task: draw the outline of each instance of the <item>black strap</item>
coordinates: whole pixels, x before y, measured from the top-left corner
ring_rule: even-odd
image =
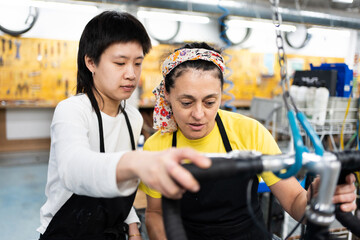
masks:
[[[98,120],[99,130],[100,146],[100,152],[105,152],[104,140],[103,131],[103,127],[101,114],[99,109],[98,106],[96,110],[95,108],[95,110]]]
[[[224,146],[227,152],[233,151],[231,146],[227,135],[223,124],[221,119],[218,113],[217,114],[215,119],[219,129]],[[174,133],[173,131],[172,146],[172,147],[176,147],[177,143],[177,131],[175,131]]]
[[[224,145],[224,146],[226,150],[226,152],[228,152],[232,151],[232,149],[227,135],[223,124],[221,119],[218,113],[217,114],[215,120],[216,120]]]
[[[103,127],[101,115],[99,107],[94,95],[93,94],[91,91],[89,94],[88,92],[88,97],[90,100],[91,104],[94,109],[98,119],[99,132],[100,144],[100,152],[105,152],[104,140],[103,133]]]
[[[173,145],[171,146],[176,148],[177,142],[177,135],[176,137],[177,133],[177,130],[173,132],[172,144]]]
[[[128,116],[124,108],[123,113],[125,118],[129,133],[132,147],[132,150],[136,150],[135,145],[135,143],[132,129]]]
[[[97,102],[94,98],[89,97],[92,105],[96,113],[98,120],[99,130],[100,148],[100,152],[105,152],[104,138],[103,133],[103,127],[101,114]],[[130,121],[126,112],[124,108],[123,112],[126,122],[129,133],[131,143],[132,147],[132,150],[136,150],[134,137]]]

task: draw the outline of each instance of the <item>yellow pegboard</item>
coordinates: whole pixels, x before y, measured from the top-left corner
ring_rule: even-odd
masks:
[[[49,39],[21,38],[4,35],[0,37],[0,50],[1,54],[0,75],[0,101],[19,102],[46,103],[53,105],[71,95],[75,93],[74,91],[76,84],[76,60],[78,41],[55,40]]]
[[[0,37],[0,101],[16,101],[45,102],[53,105],[71,95],[75,94],[76,86],[76,64],[78,41],[26,38],[17,38],[5,35]],[[279,86],[280,76],[277,54],[259,53],[244,49],[227,49],[226,51],[232,58],[228,65],[233,71],[229,79],[235,83],[231,92],[237,100],[250,100],[254,97],[270,98],[282,92]],[[152,91],[160,82],[162,78],[161,71],[161,62],[178,46],[161,44],[154,47],[144,60],[142,73],[139,85],[141,89],[140,104],[149,105],[154,104],[154,98]],[[287,60],[300,59],[303,64],[303,70],[308,70],[311,63],[318,65],[325,62],[344,62],[344,58],[330,58],[295,55],[287,55]],[[227,100],[229,96],[223,95],[223,100]]]

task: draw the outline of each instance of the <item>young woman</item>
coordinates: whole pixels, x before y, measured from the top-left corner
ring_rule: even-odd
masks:
[[[205,43],[192,43],[178,49],[164,61],[162,71],[164,79],[154,92],[157,98],[157,103],[154,110],[154,123],[156,128],[160,129],[145,142],[144,149],[152,151],[157,151],[171,147],[191,147],[200,152],[213,153],[228,152],[232,150],[254,150],[267,154],[279,154],[280,150],[269,132],[258,122],[250,118],[236,113],[220,110],[224,71],[225,67],[223,58],[219,53]],[[248,213],[246,206],[246,192],[247,182],[242,175],[228,178],[201,182],[201,190],[196,193],[185,193],[181,201],[181,215],[188,238],[193,240],[228,239],[266,239],[262,232],[256,226]],[[296,219],[300,220],[304,212],[308,199],[307,192],[303,189],[295,178],[280,180],[271,173],[263,173],[261,176],[287,212]],[[147,195],[146,224],[150,239],[166,239],[163,225],[160,194],[144,184],[140,187]],[[355,197],[353,182],[355,177],[352,175],[348,177],[348,184],[338,189],[333,202],[347,202],[341,205],[343,210],[348,211],[355,209],[354,201]],[[264,222],[257,196],[258,177],[254,176],[255,183],[252,189],[252,207],[259,222]]]
[[[182,168],[179,163],[184,158],[190,158],[195,163],[203,167],[209,166],[210,160],[189,149],[178,151],[170,150],[159,153],[142,152],[133,151],[140,134],[143,122],[141,115],[136,108],[125,104],[125,100],[129,98],[136,87],[140,77],[142,61],[151,48],[150,40],[142,24],[130,14],[106,11],[93,18],[86,26],[82,34],[79,45],[78,56],[77,95],[60,102],[56,108],[51,126],[51,146],[46,191],[47,200],[40,210],[41,226],[37,229],[40,233],[40,239],[85,240],[125,239],[125,233],[132,240],[141,239],[138,227],[139,220],[132,206],[139,180],[140,179],[169,197],[180,198],[185,188],[194,191],[199,190],[199,185],[189,172]],[[181,183],[182,187],[177,186],[173,179]]]

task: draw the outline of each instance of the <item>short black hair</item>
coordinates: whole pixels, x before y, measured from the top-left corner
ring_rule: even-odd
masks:
[[[181,76],[185,69],[189,69],[189,68],[201,70],[206,71],[210,71],[216,69],[218,70],[218,76],[220,80],[221,84],[221,88],[223,88],[224,81],[224,77],[222,72],[217,65],[212,62],[204,60],[199,59],[199,60],[186,61],[180,64],[174,68],[171,72],[166,75],[165,80],[165,88],[168,93],[170,93],[170,89],[174,86],[174,83],[175,79]],[[174,51],[175,52],[182,49],[191,49],[198,48],[211,50],[221,54],[221,52],[210,46],[207,43],[203,42],[194,42],[192,43],[188,43]]]
[[[87,56],[93,60],[95,64],[99,63],[102,53],[111,45],[115,43],[121,43],[136,42],[140,44],[145,56],[151,49],[151,41],[144,27],[140,21],[132,15],[126,12],[108,11],[104,11],[89,21],[84,29],[80,39],[77,60],[78,69],[77,72],[77,88],[76,93],[85,93],[89,95],[90,100],[94,100],[92,91],[94,86],[92,74],[85,64],[85,56]]]

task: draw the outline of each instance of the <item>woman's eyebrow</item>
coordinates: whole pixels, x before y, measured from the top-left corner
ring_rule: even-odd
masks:
[[[123,55],[114,55],[114,58],[119,58],[130,59],[130,57]],[[134,59],[144,59],[144,56],[139,56]]]
[[[194,100],[196,98],[192,95],[187,94],[183,94],[179,96],[178,99],[183,99],[185,98]],[[216,93],[213,94],[210,94],[204,97],[203,99],[214,98],[218,97],[220,95]]]
[[[194,100],[196,98],[194,96],[187,94],[183,94],[177,97],[179,98],[176,99],[184,99],[185,98]]]
[[[215,98],[219,96],[219,94],[217,93],[213,93],[215,94],[210,94],[205,97],[204,99],[211,98]]]

